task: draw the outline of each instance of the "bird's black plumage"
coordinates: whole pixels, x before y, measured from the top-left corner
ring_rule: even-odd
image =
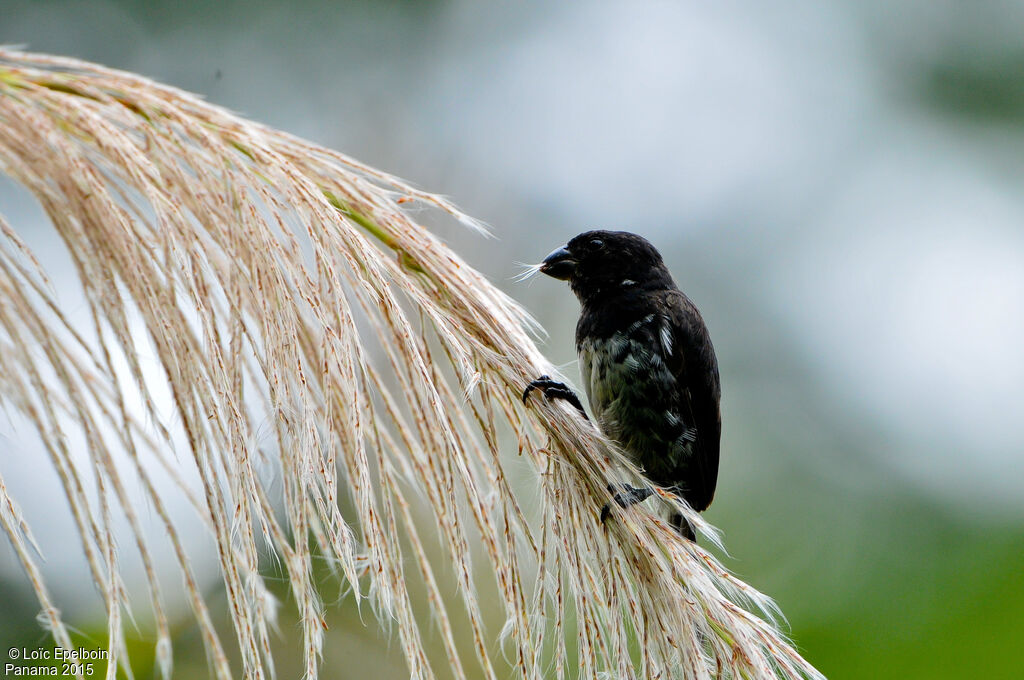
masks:
[[[548,255],[539,271],[567,282],[583,305],[575,334],[582,377],[591,410],[603,434],[616,441],[645,472],[650,479],[682,496],[695,510],[702,511],[710,505],[716,488],[721,431],[719,370],[716,357],[706,325],[693,302],[677,288],[658,251],[645,238],[627,232],[589,231],[574,238],[565,246]],[[565,387],[547,379],[530,384],[553,397],[566,398]],[[650,494],[642,490],[629,490],[616,498],[622,506],[641,501]],[[680,531],[692,539],[694,530],[678,515],[673,518]]]

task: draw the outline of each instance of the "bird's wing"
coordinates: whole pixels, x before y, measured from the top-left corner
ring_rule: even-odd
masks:
[[[721,428],[719,371],[716,357],[709,333],[696,306],[679,289],[664,292],[663,308],[666,322],[660,335],[666,360],[677,381],[677,406],[690,427],[697,428],[692,457],[687,463],[688,479],[683,495],[695,510],[702,511],[710,505],[714,495],[718,474]]]

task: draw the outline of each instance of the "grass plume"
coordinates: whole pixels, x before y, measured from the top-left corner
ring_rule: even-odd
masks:
[[[0,49],[0,169],[33,192],[71,255],[92,319],[88,332],[69,323],[38,259],[0,217],[0,401],[32,422],[63,487],[94,580],[106,604],[112,667],[126,666],[125,619],[129,603],[121,580],[111,516],[123,512],[148,576],[160,667],[170,678],[173,655],[164,601],[151,556],[152,541],[170,542],[216,678],[271,678],[274,607],[260,571],[260,546],[270,546],[282,564],[302,623],[307,679],[319,676],[325,609],[313,575],[313,558],[325,558],[357,599],[369,601],[381,621],[391,621],[412,678],[497,678],[495,655],[504,654],[522,678],[818,678],[772,623],[772,602],[731,575],[705,549],[681,539],[664,521],[640,508],[616,512],[603,531],[596,520],[610,480],[640,473],[568,406],[519,398],[526,381],[554,370],[534,345],[530,316],[414,219],[408,207],[438,211],[473,228],[482,227],[447,201],[339,153],[249,121],[187,93],[126,73],[70,59]],[[230,642],[219,638],[165,499],[152,478],[154,463],[174,479],[176,442],[202,482],[199,495],[178,484],[215,540],[235,636]],[[0,477],[0,520],[23,566],[57,644],[68,646],[68,632],[40,574],[32,536]],[[495,631],[481,612],[481,584],[468,560],[474,544],[486,555],[506,624]],[[527,508],[508,482],[508,460],[518,454],[535,470],[539,504]],[[444,598],[424,544],[439,541],[458,586],[457,596]],[[139,484],[165,533],[146,536],[125,487]],[[440,669],[423,648],[427,625],[443,639],[447,668]],[[429,597],[430,617],[416,616],[408,585],[419,578]],[[154,380],[173,395],[173,418],[162,415],[156,405]],[[472,646],[456,640],[451,622],[456,613],[469,623]],[[86,442],[88,470],[68,450],[72,432]],[[143,374],[141,354],[153,353],[163,372],[158,379]],[[699,515],[681,508],[705,536],[718,540]],[[432,515],[413,519],[413,499],[423,498]],[[230,667],[227,644],[238,646],[242,668]],[[260,471],[270,465],[283,481],[274,487]],[[115,453],[128,454],[130,470],[114,463]]]

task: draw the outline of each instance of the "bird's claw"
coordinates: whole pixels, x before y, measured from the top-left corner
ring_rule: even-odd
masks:
[[[552,379],[547,375],[543,375],[538,378],[530,382],[525,389],[522,396],[524,405],[534,389],[540,390],[548,399],[562,399],[567,401],[573,406],[587,419],[586,413],[576,393],[564,383]]]
[[[650,487],[632,487],[628,485],[622,485],[622,491],[617,491],[615,485],[609,484],[607,488],[609,492],[613,494],[613,500],[622,508],[626,508],[644,501],[656,492]],[[604,524],[610,513],[611,502],[609,502],[602,507],[601,514],[601,523]]]
[[[535,389],[545,390],[545,388],[553,386],[556,384],[548,375],[541,375],[540,377],[530,382],[525,389],[522,395],[523,404],[525,404],[531,392]]]

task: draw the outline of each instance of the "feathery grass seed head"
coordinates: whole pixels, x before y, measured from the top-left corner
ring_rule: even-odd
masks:
[[[0,169],[33,192],[70,254],[87,303],[91,329],[70,323],[39,260],[0,219],[0,403],[31,422],[62,484],[94,580],[106,603],[112,664],[128,664],[123,632],[128,608],[110,516],[125,514],[148,577],[160,669],[168,677],[172,671],[169,625],[150,552],[154,541],[170,542],[216,678],[234,676],[154,469],[175,482],[215,541],[243,676],[271,678],[275,602],[265,585],[260,556],[269,546],[281,565],[302,623],[306,678],[317,678],[326,622],[313,564],[325,559],[357,601],[365,600],[396,632],[412,678],[444,676],[498,678],[508,663],[519,677],[716,678],[820,677],[773,626],[771,601],[729,574],[713,556],[639,508],[617,513],[603,531],[596,519],[610,480],[631,469],[620,453],[566,405],[518,398],[529,378],[554,371],[530,339],[536,324],[527,313],[414,219],[415,211],[434,210],[481,232],[485,228],[449,202],[342,154],[238,117],[183,91],[81,61],[1,49],[0,54]],[[37,567],[38,551],[0,473],[0,520],[42,606],[41,620],[62,647],[72,643]],[[536,473],[538,503],[527,506],[509,482],[509,459],[516,448]],[[140,486],[165,533],[145,534],[125,487]],[[87,468],[67,448],[72,433],[87,442]],[[427,625],[440,637],[444,655],[428,654],[423,640]],[[445,556],[441,564],[429,560],[424,532],[438,539]],[[716,541],[714,531],[688,508],[679,508],[701,532]],[[484,610],[496,596],[504,625],[493,626]],[[191,466],[201,483],[196,490],[182,480],[180,464]],[[420,582],[429,607],[414,609],[413,579]],[[174,416],[161,412],[156,393],[169,392]],[[161,375],[144,371],[142,356],[155,356]],[[487,593],[477,571],[491,572],[496,594]],[[456,639],[455,619],[468,624],[469,640]],[[442,578],[456,581],[457,595],[446,599]],[[470,564],[475,545],[487,559]]]

